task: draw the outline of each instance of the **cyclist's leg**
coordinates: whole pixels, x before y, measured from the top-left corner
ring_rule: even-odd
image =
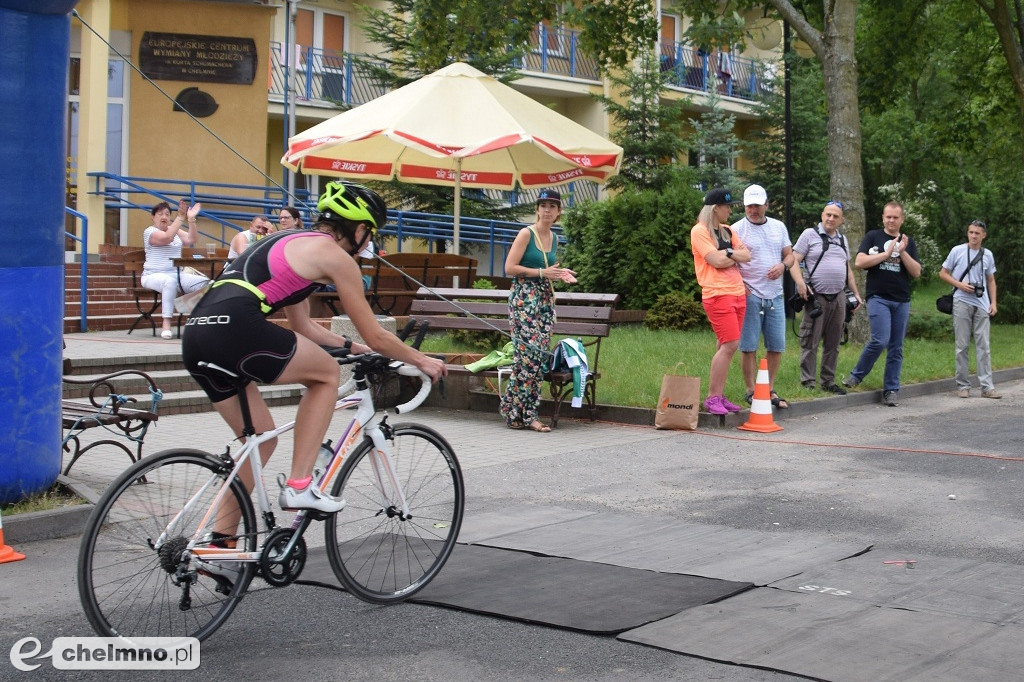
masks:
[[[255,432],[260,433],[271,430],[275,427],[272,416],[255,383],[249,383],[245,389]],[[240,436],[243,429],[243,421],[240,403],[236,396],[228,399],[212,403],[215,409],[225,421],[236,436]],[[240,515],[234,501],[229,499],[225,503],[225,513],[220,516],[215,527],[215,531],[229,536],[235,534]],[[277,443],[276,437],[260,445],[261,462],[265,465],[275,450]],[[251,466],[240,468],[239,475],[247,491],[251,492],[254,484]]]
[[[301,335],[296,335],[296,351],[275,383],[299,383],[307,387],[296,412],[294,435],[294,449],[290,477],[293,481],[310,477],[320,447],[332,418],[337,397],[339,381],[339,372],[337,362],[314,342]]]

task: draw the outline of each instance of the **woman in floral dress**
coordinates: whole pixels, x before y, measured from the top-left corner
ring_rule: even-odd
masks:
[[[551,280],[574,281],[575,272],[560,267],[556,259],[556,239],[552,226],[561,215],[561,198],[557,190],[545,189],[538,196],[535,223],[519,232],[508,253],[505,264],[505,275],[513,278],[509,299],[509,317],[514,346],[511,376],[501,401],[500,412],[509,428],[547,432],[551,429],[538,419],[543,364],[549,354],[554,319],[555,299]]]

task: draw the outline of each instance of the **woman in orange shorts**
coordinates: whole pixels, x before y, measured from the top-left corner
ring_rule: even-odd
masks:
[[[716,187],[707,193],[697,223],[691,230],[691,248],[693,253],[696,277],[702,289],[702,303],[718,342],[717,350],[711,362],[708,396],[704,403],[705,411],[717,415],[739,412],[742,408],[723,397],[730,362],[738,347],[746,306],[746,291],[736,263],[751,261],[750,252],[740,238],[733,234],[727,224],[731,211],[732,196],[728,190]]]

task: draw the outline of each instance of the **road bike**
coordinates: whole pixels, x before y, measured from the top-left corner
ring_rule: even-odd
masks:
[[[220,455],[181,447],[147,456],[123,472],[101,496],[86,525],[80,547],[77,576],[81,602],[90,624],[101,636],[207,638],[227,620],[257,574],[273,587],[284,587],[300,576],[309,554],[303,535],[313,520],[324,520],[327,555],[334,574],[345,589],[364,601],[385,604],[406,600],[423,588],[439,573],[454,548],[463,518],[465,490],[460,466],[451,445],[434,429],[415,423],[389,424],[387,414],[377,412],[373,402],[373,379],[396,375],[420,378],[422,384],[414,398],[392,410],[399,415],[417,408],[431,391],[431,381],[418,368],[374,354],[349,355],[342,349],[329,349],[341,365],[351,365],[352,377],[341,386],[335,410],[355,408],[355,413],[336,444],[325,443],[313,475],[322,490],[347,501],[343,510],[333,514],[301,509],[288,526],[279,525],[263,481],[259,445],[293,429],[295,421],[256,435],[243,388],[239,392],[245,426],[237,453],[232,456],[230,443]],[[225,518],[235,532],[225,539],[212,533]],[[249,465],[254,483],[250,494],[239,475]],[[229,371],[207,364],[231,377],[239,387],[245,383]]]

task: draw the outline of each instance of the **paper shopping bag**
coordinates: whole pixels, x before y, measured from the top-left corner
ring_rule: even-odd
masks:
[[[693,430],[697,428],[699,412],[700,388],[700,377],[679,375],[679,368],[682,363],[678,363],[671,374],[664,375],[655,417],[655,428],[660,429],[676,429]]]

